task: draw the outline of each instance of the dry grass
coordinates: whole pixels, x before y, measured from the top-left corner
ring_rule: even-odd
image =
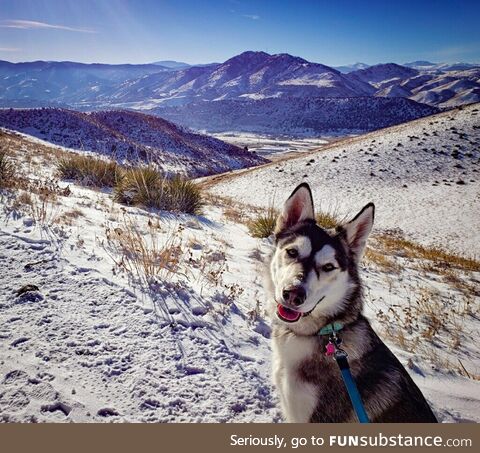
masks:
[[[15,168],[14,163],[10,156],[5,149],[0,149],[0,188],[5,188],[10,187],[13,185],[15,177]]]
[[[119,270],[126,273],[149,286],[159,278],[166,280],[170,279],[173,274],[179,272],[179,265],[183,258],[181,239],[177,231],[172,230],[162,239],[158,224],[150,219],[146,225],[142,225],[132,218],[124,214],[120,228],[106,228],[106,240],[105,247]]]
[[[148,166],[144,167],[133,167],[125,171],[116,183],[114,190],[114,200],[124,204],[177,212],[182,212],[190,214],[199,214],[203,205],[202,194],[201,190],[193,181],[177,176],[170,178],[165,177],[152,167]]]
[[[473,258],[465,257],[448,252],[437,247],[430,247],[424,246],[399,236],[391,234],[384,234],[375,237],[380,243],[382,248],[386,253],[399,255],[407,258],[429,260],[432,264],[431,270],[439,270],[451,268],[455,268],[468,271],[480,271],[480,261]]]
[[[56,218],[56,223],[69,225],[71,226],[75,220],[81,217],[84,217],[84,212],[77,208],[74,208],[74,209],[67,211],[64,212]]]
[[[166,179],[166,188],[168,199],[167,205],[168,205],[170,211],[181,212],[192,214],[200,214],[203,205],[202,192],[197,184],[190,180],[177,175],[170,179]]]
[[[247,224],[250,235],[257,238],[267,238],[271,236],[274,232],[278,216],[280,212],[271,206],[263,213],[257,215],[251,220]]]
[[[341,214],[340,209],[338,205],[332,205],[327,208],[320,208],[317,213],[315,217],[318,225],[325,229],[335,229],[336,227],[346,223],[347,220],[345,216]]]
[[[231,206],[233,205],[229,206],[226,206],[223,210],[223,214],[225,218],[226,219],[231,222],[239,224],[244,224],[248,223],[248,217],[243,210],[240,209],[236,206]]]
[[[367,264],[373,264],[384,271],[389,272],[397,272],[400,270],[400,266],[396,262],[394,258],[382,252],[370,247],[365,250],[364,259]]]
[[[457,356],[467,355],[469,351],[465,347],[471,337],[466,325],[467,319],[476,317],[479,307],[478,298],[464,297],[461,301],[457,297],[449,299],[431,288],[421,287],[413,300],[407,297],[405,303],[400,304],[391,304],[385,311],[379,310],[376,315],[381,324],[385,336],[405,350],[423,356],[435,366],[451,372],[467,376],[473,379],[477,378],[474,373],[467,371],[456,362],[454,363],[449,360],[453,350]]]
[[[57,222],[60,210],[59,205],[59,197],[69,196],[69,189],[64,189],[60,187],[55,180],[30,180],[26,178],[21,174],[17,174],[13,185],[12,186],[15,190],[15,195],[7,209],[11,212],[20,212],[32,218],[37,225],[44,226],[50,226]]]
[[[121,168],[116,162],[109,160],[101,159],[86,155],[82,155],[70,153],[64,155],[58,159],[56,167],[57,174],[60,178],[74,181],[81,185],[93,187],[113,187],[116,183],[121,174]]]

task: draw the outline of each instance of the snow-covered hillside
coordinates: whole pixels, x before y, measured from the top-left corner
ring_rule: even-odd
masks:
[[[55,160],[62,151],[4,131],[0,136],[0,145],[8,149],[19,177],[32,180],[29,184],[0,191],[0,264],[2,283],[0,290],[0,412],[1,421],[112,421],[181,422],[280,421],[276,397],[270,382],[269,320],[265,312],[269,300],[262,288],[262,262],[271,249],[271,241],[251,238],[244,222],[259,212],[253,207],[239,202],[240,197],[261,205],[275,189],[279,204],[298,182],[295,175],[281,175],[303,160],[303,169],[323,171],[343,165],[341,151],[333,164],[331,151],[324,152],[329,162],[322,163],[322,155],[282,163],[283,173],[273,169],[257,169],[212,188],[222,197],[207,195],[202,216],[186,216],[127,207],[114,203],[108,192],[90,190],[63,182],[52,182]],[[480,273],[453,269],[444,275],[431,270],[431,262],[381,249],[374,238],[361,272],[366,284],[366,314],[421,388],[441,421],[480,421],[479,380],[480,354],[474,333],[478,329],[476,288]],[[375,200],[379,209],[374,234],[380,234],[386,213],[382,188],[366,200],[353,199],[355,194],[337,186],[337,196],[352,198],[349,213],[353,216],[364,201]],[[419,311],[416,325],[402,330],[402,338],[395,331],[400,322],[398,306],[415,311],[428,306],[443,320],[441,325],[429,330],[431,312]],[[366,136],[372,150],[368,158],[375,159],[388,139],[387,135]],[[363,165],[361,158],[350,165],[355,191],[360,193],[367,180],[359,178],[354,165]],[[403,217],[414,222],[418,212],[406,208],[406,197],[397,206]],[[316,188],[317,203],[324,206],[328,192],[317,183],[318,177],[310,181]],[[449,186],[438,186],[445,198],[460,203],[463,192],[452,197]],[[414,138],[409,154],[399,154],[403,161],[421,149]],[[471,109],[457,113],[469,128],[468,116],[474,113]],[[471,233],[471,218],[463,217],[465,237]],[[452,228],[453,210],[445,213],[444,222]],[[423,224],[425,235],[436,230],[432,222]],[[435,119],[445,131],[448,116]],[[412,131],[404,129],[404,137],[418,132],[412,124]],[[331,191],[336,170],[328,179]],[[415,194],[411,194],[410,205],[415,204]],[[459,310],[451,310],[452,299]],[[414,164],[401,171],[413,170]]]
[[[115,158],[119,160],[154,162],[167,172],[185,173],[191,176],[207,175],[260,164],[266,162],[263,158],[209,136],[193,133],[161,118],[140,113],[125,111],[104,111],[87,114],[63,109],[0,109],[0,126],[31,135],[59,146],[90,151]]]
[[[438,65],[411,67],[407,67],[394,64],[383,64],[352,72],[349,75],[370,84],[376,88],[375,96],[384,97],[395,97],[408,98],[421,103],[446,108],[472,103],[480,102],[480,66],[470,65]]]
[[[30,100],[30,106],[40,107],[39,102],[47,101],[65,104],[72,103],[80,104],[93,101],[101,94],[109,93],[119,84],[127,80],[133,79],[150,74],[169,70],[168,68],[155,64],[134,65],[128,64],[115,65],[103,64],[87,64],[72,62],[58,62],[40,61],[17,63],[12,63],[5,61],[0,61],[0,98],[4,100],[16,101],[23,100]]]
[[[376,225],[381,228],[400,229],[412,238],[431,245],[436,244],[448,249],[470,255],[480,256],[476,225],[480,224],[480,212],[478,208],[480,181],[480,103],[469,106],[354,138],[347,139],[300,157],[270,164],[255,171],[246,171],[242,174],[225,177],[222,184],[221,177],[213,178],[221,181],[212,189],[218,194],[230,192],[239,200],[256,205],[267,206],[272,199],[279,203],[289,194],[291,187],[305,180],[312,186],[315,198],[327,208],[337,206],[343,212],[353,212],[370,201],[376,202]]]

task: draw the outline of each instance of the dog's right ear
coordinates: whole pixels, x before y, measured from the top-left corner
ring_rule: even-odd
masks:
[[[313,200],[311,190],[307,183],[302,183],[295,189],[287,200],[284,206],[283,211],[278,218],[275,229],[275,234],[277,235],[281,232],[295,225],[300,222],[311,219],[312,221],[314,218],[314,211]]]

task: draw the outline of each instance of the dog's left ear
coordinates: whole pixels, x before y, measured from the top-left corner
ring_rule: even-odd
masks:
[[[305,220],[314,219],[314,211],[313,200],[311,190],[307,183],[302,183],[295,189],[287,200],[285,204],[282,212],[278,218],[275,229],[275,235]]]
[[[375,207],[373,203],[369,203],[356,215],[354,219],[341,227],[340,226],[340,231],[344,233],[347,244],[354,253],[356,257],[357,262],[361,261],[368,237],[373,227]]]

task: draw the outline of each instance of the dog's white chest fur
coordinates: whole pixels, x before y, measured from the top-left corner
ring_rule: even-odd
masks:
[[[279,336],[274,336],[272,340],[273,358],[273,375],[274,383],[279,394],[283,413],[287,422],[305,423],[309,422],[318,401],[318,387],[302,380],[298,372],[299,366],[303,361],[313,354],[315,343],[311,338],[297,336],[293,334],[287,334]]]

